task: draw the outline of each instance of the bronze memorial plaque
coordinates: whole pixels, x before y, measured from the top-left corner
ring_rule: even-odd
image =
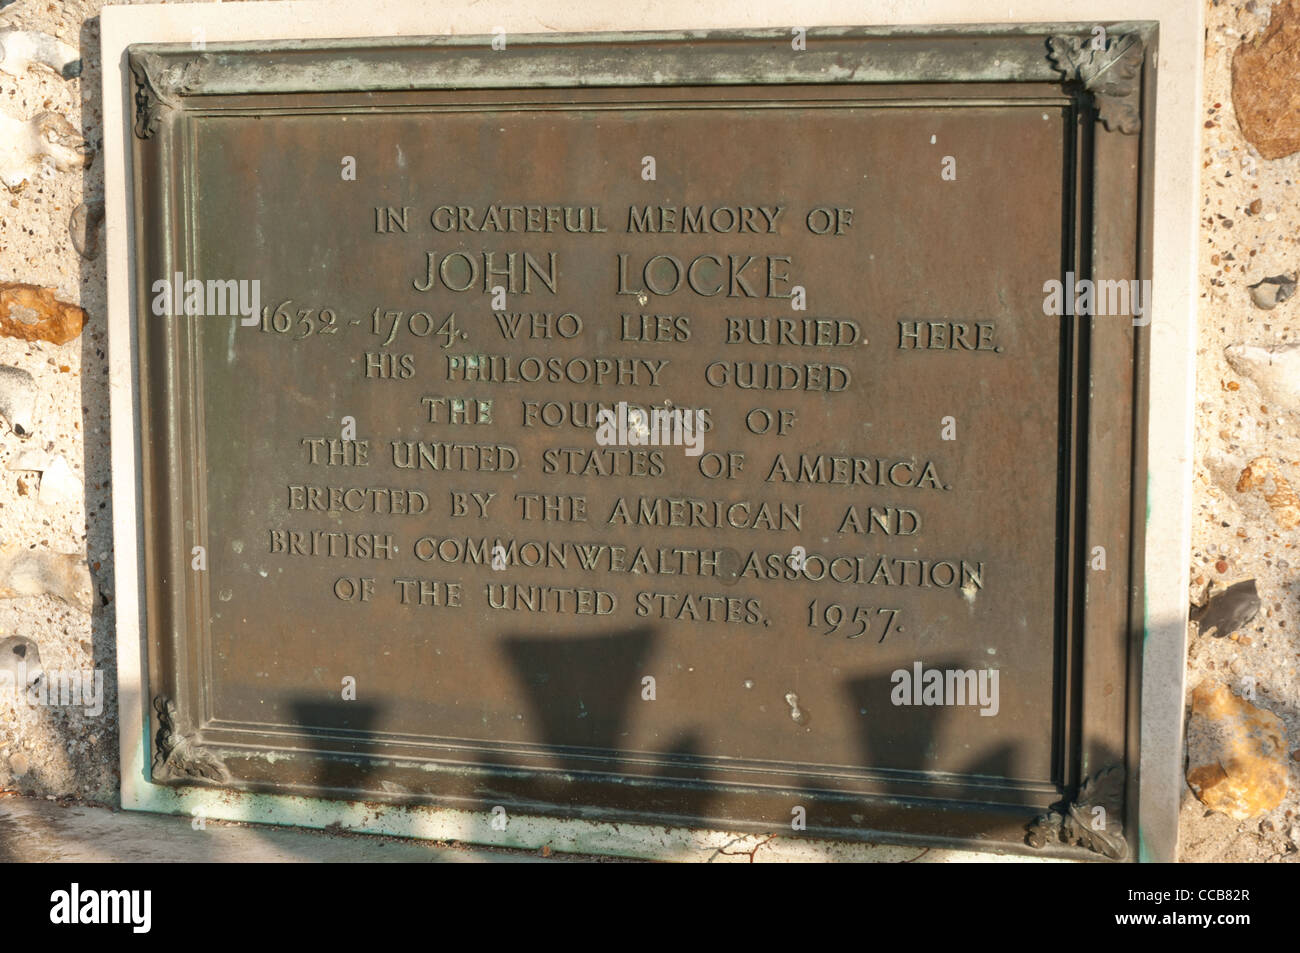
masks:
[[[152,777],[156,782],[601,821],[631,821],[857,840],[906,840],[1121,859],[1134,856],[1135,644],[1144,489],[1141,427],[1154,30],[1143,24],[1050,27],[523,37],[135,47],[130,51],[139,355]]]

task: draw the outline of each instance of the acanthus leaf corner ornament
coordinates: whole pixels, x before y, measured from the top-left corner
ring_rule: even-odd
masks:
[[[1026,840],[1029,846],[1038,849],[1057,843],[1084,847],[1113,860],[1124,860],[1129,853],[1121,822],[1125,788],[1125,773],[1122,767],[1114,765],[1098,773],[1084,782],[1075,801],[1062,810],[1055,809],[1039,817],[1030,825]]]
[[[134,81],[135,119],[133,129],[138,138],[149,139],[157,132],[165,110],[177,108],[179,96],[195,91],[200,83],[209,58],[205,53],[177,64],[165,66],[158,55],[137,52],[129,57],[129,65]]]
[[[159,696],[153,701],[158,717],[159,727],[155,738],[156,750],[152,765],[152,771],[155,781],[172,778],[185,779],[203,779],[220,783],[228,783],[231,777],[224,764],[212,753],[196,745],[191,737],[179,732],[177,706],[173,700],[164,696]]]
[[[1098,117],[1107,130],[1128,134],[1135,134],[1141,127],[1141,99],[1140,80],[1145,47],[1137,35],[1108,36],[1102,49],[1094,49],[1091,37],[1058,35],[1048,38],[1049,58],[1056,70],[1062,74],[1066,82],[1078,82],[1092,95],[1098,111]]]

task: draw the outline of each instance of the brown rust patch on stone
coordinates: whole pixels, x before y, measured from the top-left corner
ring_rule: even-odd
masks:
[[[1192,715],[1188,725],[1188,761],[1187,782],[1198,798],[1208,807],[1241,821],[1272,810],[1281,802],[1287,793],[1286,736],[1281,719],[1275,714],[1235,695],[1223,684],[1207,680],[1193,691]]]
[[[0,283],[0,335],[27,341],[45,341],[58,345],[64,344],[76,338],[81,332],[87,320],[86,312],[78,306],[58,300],[51,289],[20,283]]]
[[[1279,159],[1300,150],[1300,0],[1285,0],[1272,8],[1269,28],[1252,42],[1241,44],[1234,53],[1232,64],[1232,94],[1237,120],[1244,136],[1265,159]]]
[[[1300,497],[1279,472],[1269,456],[1260,456],[1251,461],[1242,471],[1236,486],[1237,492],[1244,493],[1256,488],[1262,489],[1265,501],[1279,525],[1286,530],[1300,525]],[[1273,492],[1268,492],[1267,483],[1270,478],[1273,482]]]

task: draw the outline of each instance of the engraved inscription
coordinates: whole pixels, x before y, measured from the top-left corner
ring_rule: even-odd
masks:
[[[817,108],[655,108],[596,89],[601,109],[560,101],[497,112],[410,103],[395,111],[196,118],[195,179],[233,182],[253,167],[283,190],[320,189],[330,200],[283,215],[273,242],[245,223],[267,219],[251,189],[197,195],[194,221],[207,272],[261,278],[265,306],[248,328],[206,319],[196,331],[207,398],[207,520],[213,667],[224,695],[213,711],[221,723],[300,725],[302,706],[336,704],[338,679],[355,677],[357,706],[328,713],[340,731],[377,730],[405,745],[472,746],[491,764],[497,751],[560,752],[548,766],[625,749],[674,762],[821,765],[809,772],[947,771],[1046,784],[1057,770],[1042,713],[1053,711],[1051,678],[1057,651],[1063,321],[1042,315],[1042,280],[1059,273],[1062,217],[1021,212],[1060,206],[1067,116],[1039,104],[970,110],[864,106],[844,90]],[[890,672],[1000,670],[998,717],[891,704]],[[340,183],[292,159],[324,150],[357,157],[357,180]],[[945,182],[934,172],[945,154],[959,157],[961,177]],[[655,705],[638,707],[643,677],[655,678]],[[1044,162],[1009,162],[1004,141]],[[822,786],[810,772],[790,784]]]

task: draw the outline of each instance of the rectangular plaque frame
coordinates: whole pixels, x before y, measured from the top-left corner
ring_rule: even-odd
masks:
[[[1077,119],[1066,172],[1073,240],[1060,270],[1082,276],[1150,278],[1152,133],[1157,28],[1152,22],[1106,23],[1124,67],[1050,55],[1049,41],[1084,48],[1092,25],[1061,24],[1009,27],[820,29],[806,54],[790,57],[788,30],[512,36],[510,62],[491,51],[491,36],[209,44],[199,56],[189,44],[133,46],[128,51],[135,196],[139,425],[148,691],[156,705],[144,727],[155,760],[181,744],[192,760],[156,773],[151,782],[187,789],[197,784],[387,805],[413,801],[471,811],[486,811],[485,789],[524,812],[591,822],[636,822],[763,832],[786,825],[792,796],[818,816],[815,837],[1032,852],[1047,856],[1131,859],[1136,856],[1137,773],[1148,384],[1146,334],[1119,318],[1076,321],[1066,351],[1074,395],[1064,403],[1070,430],[1061,550],[1069,555],[1061,582],[1061,640],[1053,784],[982,786],[939,778],[911,786],[882,778],[823,774],[810,783],[805,764],[773,777],[771,766],[730,765],[711,774],[707,814],[682,807],[701,785],[659,778],[653,768],[634,779],[633,759],[614,757],[559,781],[555,771],[465,766],[465,752],[435,741],[420,750],[408,743],[216,724],[206,715],[202,664],[208,594],[202,577],[189,572],[191,525],[201,534],[206,466],[198,423],[204,411],[195,382],[193,321],[154,321],[145,308],[153,276],[192,271],[191,184],[186,177],[187,122],[218,114],[289,113],[318,96],[311,108],[351,110],[383,93],[396,103],[411,90],[500,90],[517,88],[522,70],[530,88],[614,96],[626,88],[671,104],[665,86],[732,87],[824,86],[881,102],[1039,103],[1068,108]],[[375,786],[386,779],[408,790],[413,771],[436,781],[415,797],[386,795]],[[1088,575],[1089,540],[1110,540],[1106,573]],[[1110,819],[1104,831],[1079,822],[1103,805]],[[352,105],[320,105],[333,94],[356,94]],[[298,763],[288,773],[258,768],[278,760]]]

